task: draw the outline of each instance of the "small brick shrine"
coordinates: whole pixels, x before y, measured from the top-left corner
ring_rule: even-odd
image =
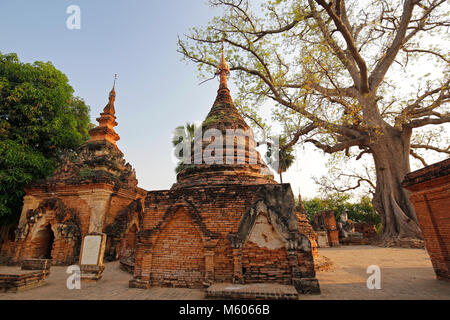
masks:
[[[54,265],[68,265],[77,262],[83,235],[93,232],[101,232],[119,216],[132,211],[137,204],[135,200],[145,196],[145,191],[137,187],[138,182],[133,168],[124,159],[116,144],[120,137],[113,129],[117,125],[114,105],[116,92],[114,86],[109,95],[109,101],[98,119],[99,125],[89,131],[91,139],[73,154],[67,155],[62,164],[52,177],[32,184],[27,187],[22,212],[14,241],[5,242],[2,247],[2,255],[9,256],[9,262],[17,264],[28,259],[51,259]],[[129,255],[137,243],[128,238],[135,239],[137,217],[134,225],[125,225],[121,231],[120,240],[114,237],[108,247],[109,252],[114,252],[117,258],[121,253]]]
[[[130,282],[130,287],[145,288],[152,286],[166,286],[200,288],[216,282],[255,283],[269,282],[294,285],[300,293],[320,293],[319,284],[315,277],[312,243],[300,228],[306,224],[301,214],[296,212],[294,198],[289,184],[278,184],[256,150],[256,144],[249,127],[238,112],[231,98],[227,83],[228,66],[222,54],[222,59],[217,72],[220,76],[220,85],[217,97],[211,110],[202,125],[202,133],[209,129],[217,129],[225,136],[228,129],[241,129],[251,134],[249,138],[235,142],[235,150],[224,150],[222,163],[211,163],[205,155],[205,149],[212,141],[203,137],[197,138],[193,144],[200,144],[203,157],[202,163],[188,165],[177,175],[177,182],[170,190],[150,191],[146,196],[140,221],[134,268],[134,278]],[[224,158],[230,154],[234,157],[232,164]],[[193,159],[199,155],[194,152]],[[307,225],[304,230],[310,230]]]
[[[330,210],[326,210],[314,214],[314,228],[318,235],[319,247],[331,247],[329,246],[335,247],[340,245],[339,240],[339,232],[336,223],[335,215],[334,211]]]

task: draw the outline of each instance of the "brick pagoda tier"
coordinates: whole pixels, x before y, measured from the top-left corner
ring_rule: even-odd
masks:
[[[305,219],[295,212],[295,200],[289,184],[277,184],[257,151],[252,131],[239,114],[231,98],[227,83],[228,67],[222,53],[222,59],[218,69],[220,76],[220,85],[214,105],[203,123],[203,134],[208,128],[224,134],[231,129],[243,129],[249,137],[242,142],[238,138],[234,150],[223,150],[223,156],[232,155],[233,162],[223,160],[223,164],[211,164],[205,148],[212,142],[206,138],[196,138],[193,144],[200,144],[203,156],[201,163],[186,165],[177,177],[177,183],[169,190],[148,192],[143,208],[134,267],[134,278],[130,282],[130,287],[145,288],[152,286],[167,286],[201,288],[216,282],[251,283],[271,283],[292,284],[300,293],[316,293],[320,291],[315,275],[311,243],[307,236],[301,232],[300,225],[305,226]],[[311,230],[308,221],[305,229]],[[200,155],[194,152],[193,159]]]
[[[115,98],[114,86],[109,95],[109,101],[98,119],[99,125],[90,130],[91,139],[79,148],[75,154],[67,155],[59,168],[52,177],[32,184],[27,187],[24,199],[24,204],[16,236],[15,242],[9,243],[9,248],[4,247],[1,254],[10,254],[11,262],[15,263],[31,258],[52,259],[53,264],[65,265],[76,262],[79,254],[82,236],[91,232],[104,232],[105,226],[110,225],[117,217],[125,212],[136,211],[135,207],[140,205],[135,200],[144,196],[146,192],[137,187],[138,182],[134,170],[131,165],[125,162],[123,153],[117,147],[116,143],[120,138],[113,128],[117,125],[114,106]],[[136,243],[128,244],[127,238],[129,233],[136,230],[123,229],[119,237],[123,240],[121,244],[109,243],[108,252],[115,252],[116,248],[110,246],[128,246],[128,251],[132,251]],[[134,238],[134,234],[130,234],[129,238]]]

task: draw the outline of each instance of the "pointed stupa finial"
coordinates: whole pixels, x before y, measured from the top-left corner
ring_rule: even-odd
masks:
[[[116,141],[120,140],[119,135],[113,130],[117,125],[115,113],[115,108],[114,104],[116,95],[115,88],[117,74],[115,74],[113,86],[109,94],[109,99],[108,103],[104,108],[102,113],[100,113],[100,117],[96,119],[99,123],[99,125],[89,131],[91,138],[88,142],[103,141],[107,141],[111,143],[116,147]]]
[[[117,78],[117,73],[116,75],[115,73],[114,78],[113,86],[110,92],[110,99],[113,95],[115,98],[115,86]]]
[[[114,78],[113,86],[109,94],[109,101],[107,105],[106,105],[104,109],[104,113],[108,113],[114,116],[115,114],[115,109],[114,104],[116,95],[115,88],[116,81],[117,77],[117,73],[116,75],[115,73]]]
[[[220,85],[219,89],[226,88],[227,88],[227,76],[228,76],[230,72],[230,68],[225,59],[224,50],[224,39],[222,39],[222,54],[220,62],[218,66],[217,67],[216,75],[220,75]]]

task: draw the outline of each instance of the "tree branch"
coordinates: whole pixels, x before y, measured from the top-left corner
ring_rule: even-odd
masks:
[[[384,55],[378,62],[369,78],[369,85],[372,90],[378,87],[381,83],[386,73],[393,62],[398,52],[403,44],[407,29],[411,19],[414,5],[414,0],[405,0],[403,6],[403,11],[400,24],[394,39]]]
[[[292,147],[297,143],[301,136],[305,135],[317,128],[314,124],[310,124],[308,125],[303,127],[298,130],[294,135],[290,142],[281,147],[283,149],[288,149]]]
[[[421,161],[424,166],[428,166],[428,165],[424,159],[412,150],[410,150],[410,154],[415,158]]]
[[[369,91],[368,73],[367,66],[364,60],[361,56],[352,36],[351,30],[348,30],[346,26],[339,16],[334,12],[330,5],[329,5],[323,0],[314,0],[324,8],[335,24],[338,30],[344,38],[348,48],[351,54],[359,68],[360,88],[362,93],[368,93]]]
[[[359,146],[364,142],[365,138],[358,138],[356,139],[352,139],[333,145],[335,146],[331,146],[324,144],[323,144],[318,141],[313,139],[308,139],[304,141],[312,143],[318,148],[322,150],[327,153],[334,153],[338,151],[342,151],[349,148],[353,146]]]
[[[331,33],[325,23],[321,18],[315,7],[313,0],[308,0],[312,11],[313,16],[317,23],[326,42],[329,46],[332,51],[345,67],[349,73],[354,82],[355,86],[359,86],[360,82],[359,73],[357,67],[356,67],[354,58],[346,54],[339,46],[333,38],[332,39]]]
[[[421,144],[411,144],[411,148],[418,149],[423,149],[432,150],[441,153],[445,153],[450,155],[450,147],[449,145],[446,149],[442,149],[434,146]]]
[[[445,114],[438,118],[426,118],[414,120],[410,121],[407,125],[407,127],[412,128],[416,128],[421,127],[427,125],[436,125],[444,123],[450,122],[450,116],[449,114]]]

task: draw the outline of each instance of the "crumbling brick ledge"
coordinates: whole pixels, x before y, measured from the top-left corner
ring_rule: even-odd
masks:
[[[39,270],[41,271],[27,272],[19,272],[16,274],[0,274],[0,292],[16,292],[31,289],[42,285],[50,272],[47,270]]]
[[[248,299],[253,300],[298,300],[298,293],[294,286],[271,283],[238,284],[226,283],[215,283],[206,289],[205,295],[206,299],[221,299],[244,300]]]

